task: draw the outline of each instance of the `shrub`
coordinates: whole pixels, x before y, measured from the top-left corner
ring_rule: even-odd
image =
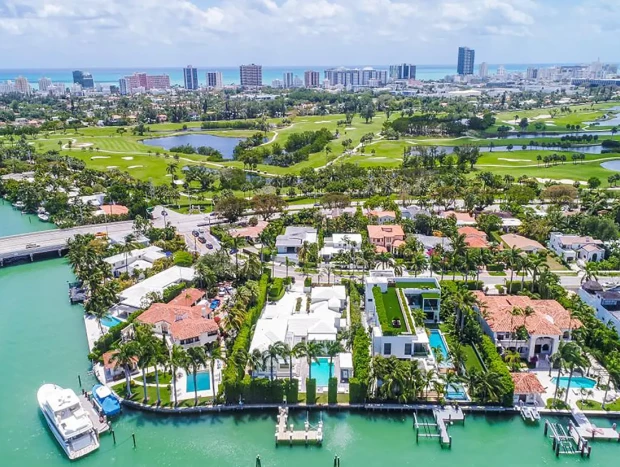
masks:
[[[367,390],[367,386],[361,383],[361,382],[357,377],[349,378],[349,393],[350,403],[364,403],[366,398]]]
[[[256,378],[252,379],[249,375],[246,375],[241,382],[241,393],[245,402],[250,404],[255,403],[282,403],[284,396],[284,389],[285,381],[280,379],[276,379],[272,381],[267,378]]]
[[[454,283],[460,285],[465,285],[468,290],[482,290],[482,289],[484,285],[483,281],[469,280],[466,282],[463,280],[457,280],[453,281],[441,281],[440,284],[442,288],[443,288],[445,284],[450,283]]]
[[[479,349],[488,371],[493,372],[499,376],[498,386],[500,390],[498,394],[498,399],[500,404],[506,407],[511,407],[513,404],[514,388],[514,384],[508,368],[498,353],[494,343],[489,336],[484,335],[481,342]]]
[[[299,400],[299,381],[294,378],[292,380],[286,379],[284,383],[284,391],[286,395],[288,405],[289,404],[297,404]]]
[[[285,291],[283,282],[283,278],[274,278],[270,286],[269,291],[269,299],[273,301],[277,301],[277,300],[281,299]]]
[[[193,259],[192,254],[186,251],[178,251],[173,254],[174,265],[182,267],[190,267],[193,263]]]
[[[316,379],[312,378],[314,379],[306,379],[306,404],[310,404],[311,405],[316,403]]]
[[[356,330],[353,342],[353,349],[352,353],[353,357],[354,377],[349,380],[350,398],[350,403],[365,403],[370,376],[370,363],[371,361],[370,350],[371,341],[361,321],[360,304],[361,299],[358,288],[349,286],[351,318],[352,327]]]
[[[505,266],[502,264],[499,263],[495,264],[489,264],[486,269],[487,269],[487,271],[499,272],[503,272],[505,270]]]
[[[186,282],[182,282],[178,284],[172,285],[165,289],[162,296],[165,303],[167,303],[178,296],[186,287]]]
[[[328,386],[328,403],[331,404],[336,404],[337,402],[337,393],[338,385],[337,378],[333,377],[329,379]]]
[[[310,276],[309,276],[304,279],[304,287],[311,287],[312,285],[312,280]]]
[[[532,285],[531,281],[525,281],[522,285],[522,281],[507,281],[505,289],[506,289],[507,293],[512,294],[517,294],[523,290],[527,290],[527,291],[531,290]]]

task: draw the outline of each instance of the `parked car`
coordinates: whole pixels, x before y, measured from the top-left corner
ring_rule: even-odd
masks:
[[[199,238],[198,236],[198,241],[203,244],[207,243],[206,242],[206,238],[202,236],[200,236]]]
[[[195,230],[194,231],[193,229],[192,234],[195,237],[199,237],[200,235],[199,231]]]
[[[209,243],[207,243],[206,246],[208,249],[212,249],[214,248],[213,244]]]

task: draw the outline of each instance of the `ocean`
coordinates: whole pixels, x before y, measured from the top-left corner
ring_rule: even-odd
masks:
[[[149,74],[168,74],[173,85],[183,85],[183,67],[155,67],[153,68],[94,68],[82,70],[92,73],[95,83],[103,85],[116,85],[121,77],[138,72],[145,72]],[[0,82],[12,80],[19,76],[25,76],[35,89],[39,79],[43,77],[49,78],[55,83],[72,84],[72,71],[79,68],[72,69],[0,69]],[[263,85],[270,85],[273,80],[282,79],[285,72],[291,72],[303,79],[304,71],[310,70],[319,71],[322,79],[323,71],[334,66],[317,65],[313,66],[263,66]],[[437,80],[456,73],[456,64],[451,65],[417,65],[417,80]],[[205,75],[207,71],[222,71],[224,85],[239,84],[239,67],[198,67],[199,84],[204,84],[206,79]],[[559,64],[510,64],[503,65],[508,73],[523,72],[530,66],[543,67],[550,67]],[[488,68],[491,75],[495,73],[500,65],[489,64]],[[372,65],[374,69],[388,70],[390,65]],[[360,68],[368,65],[348,65],[352,68]]]

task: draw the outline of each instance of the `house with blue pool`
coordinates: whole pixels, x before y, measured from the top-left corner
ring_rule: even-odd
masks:
[[[424,323],[438,323],[441,303],[441,288],[438,281],[432,277],[419,278],[409,277],[398,277],[393,270],[372,270],[365,279],[365,313],[367,325],[372,328],[372,342],[374,355],[395,356],[400,359],[417,359],[422,368],[436,368],[437,358],[432,349],[442,354],[442,361],[448,357],[445,341],[440,333],[427,333]]]

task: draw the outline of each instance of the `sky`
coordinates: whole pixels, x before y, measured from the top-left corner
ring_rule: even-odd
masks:
[[[614,63],[620,61],[620,0],[0,0],[0,68],[145,67],[185,66],[232,66],[253,62],[266,66],[291,65],[385,64],[403,62],[418,64],[451,64],[456,62],[458,46],[465,45],[476,49],[476,63],[574,63],[600,60]]]

